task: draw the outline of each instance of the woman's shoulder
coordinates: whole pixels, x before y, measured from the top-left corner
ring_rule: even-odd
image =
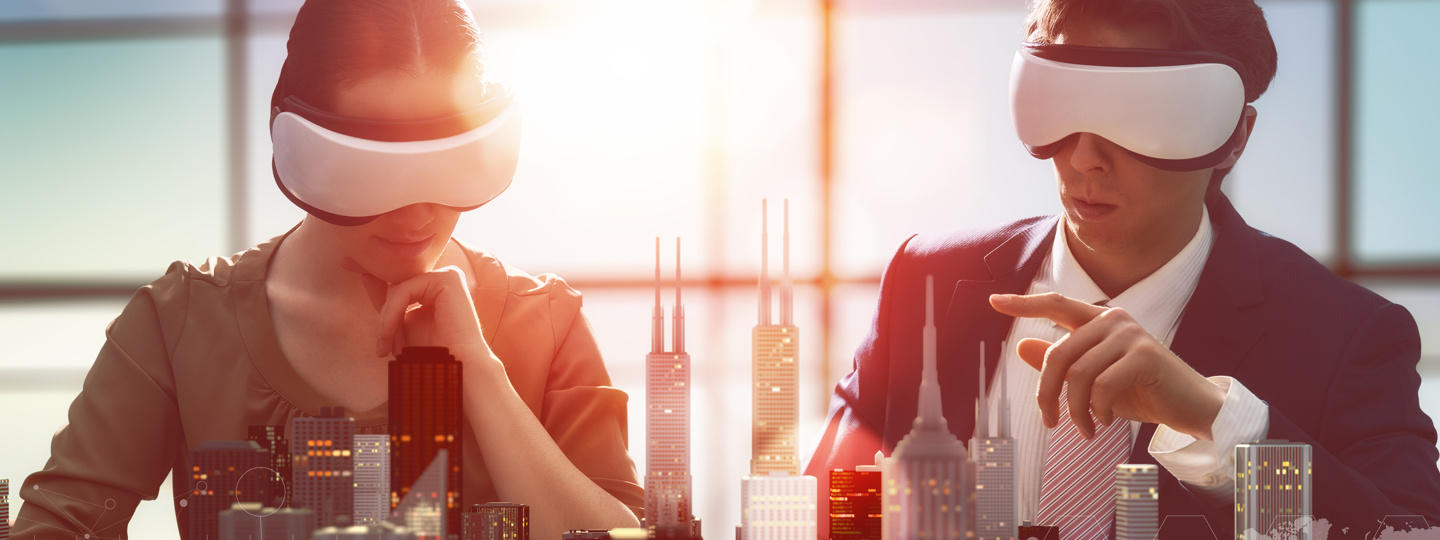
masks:
[[[552,273],[531,274],[511,264],[506,264],[493,254],[479,250],[457,241],[464,251],[476,274],[475,279],[476,289],[502,289],[510,297],[550,296],[552,301],[573,301],[578,305],[582,294],[572,287],[561,277]]]
[[[185,301],[194,296],[204,296],[208,293],[220,292],[240,282],[251,281],[262,281],[269,258],[280,237],[276,237],[240,252],[225,257],[213,256],[197,263],[187,260],[178,260],[171,263],[163,275],[143,287],[140,292],[157,302]]]

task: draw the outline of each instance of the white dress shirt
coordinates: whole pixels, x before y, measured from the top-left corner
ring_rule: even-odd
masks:
[[[1125,309],[1146,331],[1170,348],[1184,308],[1195,289],[1214,239],[1208,212],[1202,212],[1202,220],[1193,238],[1172,260],[1113,299],[1104,294],[1077,262],[1068,248],[1063,217],[1060,221],[1054,242],[1026,294],[1054,292],[1089,303],[1107,301],[1107,306]],[[1236,444],[1260,439],[1268,431],[1268,406],[1231,377],[1210,377],[1227,391],[1227,397],[1212,427],[1214,441],[1199,441],[1160,424],[1147,446],[1156,461],[1187,486],[1218,505],[1233,497],[1233,449]],[[1032,337],[1054,342],[1069,332],[1047,319],[1021,318],[1015,321],[1007,338],[1008,345],[1002,353],[1001,368],[1007,370],[1012,436],[1016,439],[1018,520],[1035,520],[1051,430],[1044,427],[1035,399],[1041,374],[1018,357],[1014,346],[1023,338]],[[989,393],[989,410],[993,419],[1000,409],[1000,392]],[[1131,420],[1132,449],[1141,424]]]

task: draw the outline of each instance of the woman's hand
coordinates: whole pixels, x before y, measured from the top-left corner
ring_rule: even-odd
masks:
[[[361,273],[372,300],[377,306],[379,318],[379,333],[376,344],[376,354],[383,357],[392,353],[398,355],[407,346],[441,346],[449,348],[457,358],[484,358],[492,355],[485,341],[469,291],[467,277],[459,267],[451,265],[430,271],[398,283],[388,284],[367,273]]]

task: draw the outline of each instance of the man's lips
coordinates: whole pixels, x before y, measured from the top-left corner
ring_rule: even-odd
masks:
[[[417,256],[424,252],[430,245],[435,235],[433,233],[427,236],[420,237],[410,236],[374,236],[375,240],[388,251],[399,257],[407,258]]]
[[[1081,219],[1088,220],[1092,220],[1099,219],[1111,213],[1119,207],[1117,205],[1098,202],[1093,202],[1078,198],[1071,198],[1072,204]]]

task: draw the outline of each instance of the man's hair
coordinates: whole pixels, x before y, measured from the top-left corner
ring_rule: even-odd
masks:
[[[1122,25],[1157,25],[1162,29],[1168,28],[1172,50],[1206,51],[1220,53],[1235,59],[1245,67],[1244,84],[1246,102],[1253,102],[1265,92],[1276,72],[1276,50],[1261,8],[1252,0],[1036,0],[1026,21],[1025,32],[1027,41],[1049,44],[1065,33],[1066,24],[1080,17]]]

